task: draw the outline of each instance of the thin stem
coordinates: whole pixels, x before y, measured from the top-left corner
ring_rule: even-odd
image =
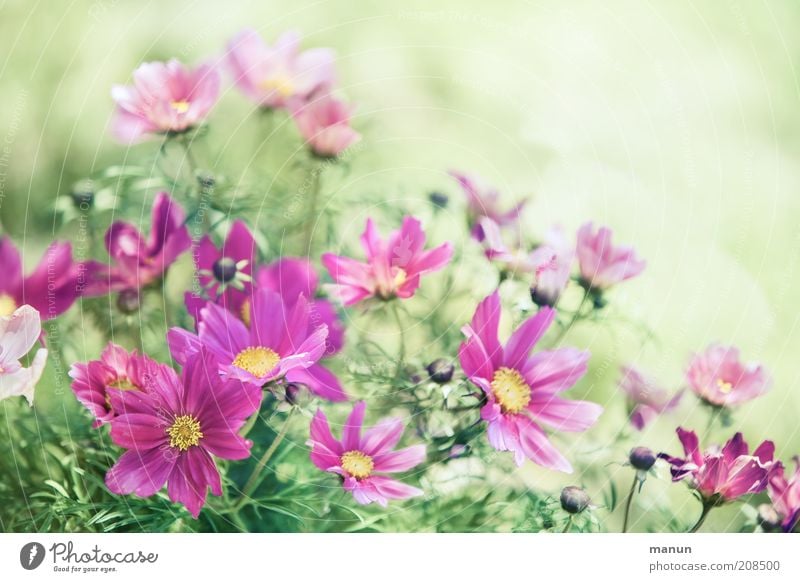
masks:
[[[322,164],[314,164],[311,173],[311,182],[309,194],[310,196],[307,215],[305,223],[303,239],[303,251],[306,256],[310,255],[311,251],[311,245],[315,221],[317,217],[317,208],[319,195],[321,187],[321,176],[323,169]]]
[[[622,533],[627,533],[629,518],[630,510],[638,481],[638,476],[639,475],[635,474],[631,488],[628,495],[624,515]]]
[[[402,367],[405,360],[405,333],[399,311],[399,302],[395,299],[392,303],[392,310],[398,329],[400,337],[400,346],[396,374],[396,379],[400,378],[402,371]]]
[[[571,527],[573,522],[573,520],[572,515],[570,515],[561,533],[567,533]]]
[[[582,314],[583,308],[589,296],[589,292],[588,288],[584,288],[584,294],[577,308],[573,314],[569,322],[563,327],[554,341],[553,345],[559,344],[564,337],[580,318],[582,318]]]
[[[190,182],[193,186],[194,181],[196,178],[197,164],[193,153],[191,149],[191,143],[184,135],[180,140],[185,152],[185,156],[190,176]]]
[[[714,505],[710,503],[704,503],[703,506],[702,512],[700,517],[693,527],[689,531],[688,533],[696,533],[700,529]]]

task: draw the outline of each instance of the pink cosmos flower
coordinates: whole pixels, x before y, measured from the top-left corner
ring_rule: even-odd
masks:
[[[787,532],[797,532],[800,527],[800,457],[795,457],[796,468],[794,473],[788,480],[785,475],[783,465],[777,468],[768,483],[768,492],[774,508],[780,517],[783,530]]]
[[[219,364],[209,351],[202,349],[187,360],[180,377],[170,367],[162,366],[160,374],[154,376],[147,392],[109,388],[111,407],[117,414],[111,421],[110,437],[116,445],[128,449],[108,472],[105,480],[110,492],[121,495],[133,493],[141,497],[154,496],[166,483],[169,497],[174,502],[182,502],[196,519],[205,502],[208,488],[213,495],[222,495],[220,476],[213,457],[231,460],[240,460],[249,457],[252,443],[238,434],[247,418],[259,410],[262,395],[259,387],[233,379],[223,380],[216,372]]]
[[[537,271],[536,278],[531,288],[532,298],[537,305],[543,305],[554,306],[569,283],[572,266],[575,256],[575,248],[567,239],[562,228],[558,226],[554,226],[545,233],[543,244],[538,250],[552,254],[552,259],[544,268]]]
[[[500,227],[513,227],[517,225],[519,217],[527,202],[523,199],[508,210],[500,210],[501,196],[498,190],[485,184],[479,177],[452,170],[448,173],[459,183],[467,199],[470,223],[473,228],[473,236],[479,240],[483,241],[483,234],[479,224],[481,218],[488,218]]]
[[[531,251],[526,249],[520,241],[506,242],[504,234],[499,225],[490,218],[484,217],[478,223],[482,235],[481,239],[486,257],[491,261],[499,265],[503,272],[512,276],[531,274],[538,278],[541,274],[554,269],[556,258],[555,250],[546,245],[540,246]]]
[[[403,499],[423,495],[422,491],[381,474],[407,471],[420,464],[426,459],[425,445],[415,445],[399,450],[393,450],[403,434],[402,420],[397,418],[387,418],[362,433],[362,427],[366,406],[362,400],[354,406],[343,428],[341,441],[334,439],[326,415],[320,409],[311,421],[310,438],[307,444],[311,447],[310,459],[320,470],[337,474],[341,477],[344,489],[352,494],[356,502],[364,505],[376,502],[384,508],[391,499]]]
[[[46,320],[54,318],[69,309],[83,290],[86,265],[82,263],[73,261],[71,245],[65,242],[53,242],[47,249],[42,259],[34,271],[25,278],[19,252],[8,237],[0,237],[0,305],[0,316],[9,316],[20,306],[26,304],[31,306]]]
[[[68,374],[73,380],[71,387],[76,397],[95,417],[94,428],[111,421],[116,415],[116,411],[112,409],[109,389],[128,390],[147,392],[154,377],[163,372],[163,365],[144,355],[138,355],[136,351],[129,352],[120,346],[110,342],[103,351],[99,360],[73,364]]]
[[[322,262],[335,282],[331,287],[333,293],[348,306],[368,298],[376,297],[385,301],[397,297],[404,299],[413,296],[419,286],[421,275],[441,270],[452,257],[453,249],[449,241],[431,250],[424,250],[426,236],[419,221],[413,217],[405,216],[400,229],[392,232],[387,240],[380,239],[372,219],[368,219],[361,241],[367,256],[367,262],[363,263],[347,257],[326,253],[322,257]]]
[[[157,195],[153,205],[149,238],[145,240],[135,226],[126,222],[116,222],[111,225],[106,233],[105,240],[107,250],[115,264],[110,266],[90,261],[87,276],[89,280],[85,293],[91,295],[103,295],[111,291],[134,290],[142,288],[162,277],[171,264],[175,262],[179,256],[191,247],[191,239],[187,229],[184,225],[184,210],[163,191]]]
[[[624,391],[628,397],[631,405],[630,422],[636,429],[641,431],[659,415],[670,411],[676,408],[682,397],[683,391],[672,394],[659,385],[654,378],[641,372],[633,366],[623,366],[621,370],[623,375],[619,382],[620,389]]]
[[[202,65],[192,71],[178,61],[173,59],[166,63],[154,62],[142,64],[133,72],[133,86],[116,85],[112,89],[112,97],[118,106],[112,132],[121,143],[132,143],[140,141],[149,135],[185,132],[201,123],[217,101],[220,83],[218,72],[209,65]]]
[[[700,452],[698,436],[694,433],[679,427],[677,433],[685,452],[686,458],[674,457],[664,453],[658,455],[672,465],[671,469],[672,479],[676,482],[688,477],[690,486],[700,494],[705,503],[720,504],[734,500],[746,494],[758,493],[764,490],[772,473],[780,464],[773,461],[774,445],[771,441],[764,441],[750,456],[748,446],[741,433],[737,433],[727,442],[723,448],[713,447],[704,452]]]
[[[579,229],[577,236],[577,254],[582,281],[587,286],[593,289],[604,290],[622,281],[629,279],[638,275],[644,270],[646,263],[638,257],[631,246],[612,246],[612,230],[602,226],[595,234],[592,222],[588,222]]]
[[[32,407],[34,395],[34,388],[40,379],[44,369],[48,353],[46,349],[38,349],[29,368],[23,367],[19,360],[24,356],[29,353],[41,335],[41,325],[39,313],[29,305],[23,305],[7,316],[0,316],[0,401],[13,396],[24,396]]]
[[[481,411],[481,416],[488,424],[487,433],[489,441],[496,450],[514,452],[516,464],[521,465],[526,457],[542,466],[566,472],[573,471],[569,461],[552,445],[540,424],[547,425],[557,430],[581,432],[593,425],[603,410],[601,406],[592,402],[564,400],[557,394],[570,388],[586,373],[589,353],[572,348],[563,348],[530,354],[531,350],[546,332],[554,319],[555,311],[546,307],[520,325],[503,347],[499,342],[498,333],[501,306],[498,291],[496,291],[479,304],[471,322],[462,329],[467,338],[459,349],[460,362],[467,377],[485,392],[486,402]]]
[[[252,100],[262,107],[275,108],[286,106],[290,101],[305,101],[314,93],[328,90],[335,82],[334,60],[335,56],[333,50],[326,48],[318,48],[299,52],[300,36],[296,31],[285,32],[277,40],[274,46],[267,46],[259,34],[251,29],[244,29],[228,43],[227,61],[237,86]]]
[[[772,386],[772,379],[766,370],[759,364],[752,363],[745,365],[740,360],[739,349],[712,343],[703,353],[693,355],[686,373],[687,382],[692,391],[704,401],[711,405],[720,407],[735,406],[764,394]]]
[[[351,107],[342,101],[327,93],[320,95],[316,95],[310,100],[306,102],[294,102],[291,106],[291,113],[301,135],[312,152],[318,157],[327,158],[338,156],[352,145],[360,141],[361,135],[350,126]]]

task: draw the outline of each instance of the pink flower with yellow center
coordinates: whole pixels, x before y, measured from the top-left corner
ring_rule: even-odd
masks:
[[[46,364],[48,351],[44,349],[38,349],[29,367],[24,367],[20,361],[24,356],[30,352],[41,336],[41,323],[39,314],[32,306],[24,305],[14,310],[10,315],[0,315],[0,401],[15,396],[24,396],[30,405],[33,405],[34,389],[40,379]]]
[[[357,503],[366,505],[375,502],[386,508],[389,500],[398,500],[423,495],[422,491],[383,474],[407,471],[424,462],[426,455],[425,445],[415,445],[399,450],[394,450],[404,431],[403,420],[396,418],[387,418],[361,433],[366,407],[365,402],[361,401],[354,406],[342,430],[342,440],[333,438],[327,418],[321,410],[316,413],[311,424],[309,445],[311,449],[311,460],[320,470],[338,474],[342,479],[343,488],[352,494]]]
[[[637,256],[633,248],[628,246],[613,246],[612,241],[613,231],[603,226],[595,233],[593,224],[590,222],[583,225],[577,233],[577,255],[582,281],[586,287],[598,290],[603,290],[623,281],[639,275],[645,269],[646,263]]]
[[[542,466],[566,472],[572,472],[571,464],[551,443],[541,424],[546,425],[556,430],[582,432],[593,425],[604,409],[593,402],[567,400],[560,397],[559,393],[570,388],[586,373],[589,353],[572,348],[562,348],[530,354],[531,350],[546,332],[554,319],[555,311],[545,306],[535,315],[522,323],[503,346],[498,339],[501,306],[499,295],[496,291],[479,304],[471,322],[462,329],[467,338],[459,349],[460,362],[467,377],[485,393],[486,402],[481,411],[481,417],[488,423],[487,433],[490,444],[498,450],[513,452],[518,466],[527,458]]]
[[[741,363],[739,350],[735,347],[712,344],[703,352],[692,356],[686,374],[687,383],[692,391],[705,402],[714,406],[723,407],[735,406],[758,397],[768,391],[772,384],[772,379],[762,365],[754,363],[747,364]]]

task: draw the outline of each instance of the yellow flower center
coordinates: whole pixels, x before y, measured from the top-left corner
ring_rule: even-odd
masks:
[[[717,383],[718,390],[724,394],[728,394],[732,391],[733,387],[731,383],[719,378],[716,383]]]
[[[270,348],[260,347],[248,347],[237,354],[232,365],[248,372],[254,376],[260,378],[265,376],[270,372],[279,364],[280,356]]]
[[[184,100],[171,101],[171,106],[174,111],[179,114],[183,114],[187,112],[190,106],[190,102]]]
[[[0,293],[0,316],[8,316],[13,314],[17,307],[16,301],[9,295],[4,293]]]
[[[200,440],[204,436],[200,429],[200,424],[197,419],[190,415],[182,415],[176,417],[173,423],[166,431],[170,438],[170,446],[178,449],[184,452],[192,446],[197,446]]]
[[[107,387],[127,391],[132,390],[141,391],[141,387],[140,387],[127,378],[120,377],[113,381],[108,383]],[[107,409],[111,410],[111,401],[110,394],[106,392],[105,400]]]
[[[340,460],[342,468],[349,474],[357,479],[364,479],[370,475],[374,467],[374,461],[371,457],[357,450],[352,450],[343,454]]]
[[[245,324],[246,326],[250,327],[251,323],[251,304],[249,299],[245,299],[245,300],[241,306],[240,311],[240,315],[241,319]]]
[[[274,91],[284,98],[291,96],[294,92],[295,87],[291,79],[285,75],[279,75],[271,78],[265,79],[261,82],[261,88],[266,91]]]
[[[407,281],[407,272],[401,268],[397,268],[397,272],[394,278],[394,284],[396,288],[400,286]]]
[[[531,390],[529,386],[518,371],[507,367],[502,367],[495,371],[491,384],[492,391],[496,399],[504,412],[513,413],[519,413],[528,405],[531,399]]]

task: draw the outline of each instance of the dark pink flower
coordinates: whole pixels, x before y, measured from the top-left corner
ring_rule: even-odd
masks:
[[[514,452],[516,464],[521,465],[526,457],[542,466],[566,472],[572,472],[571,464],[551,443],[540,424],[548,425],[556,430],[582,432],[594,424],[603,410],[601,406],[591,402],[562,399],[558,394],[570,388],[586,373],[589,353],[572,348],[563,348],[530,354],[535,345],[547,331],[555,315],[555,311],[546,307],[520,325],[503,347],[499,341],[498,332],[501,309],[499,295],[496,291],[479,304],[471,322],[462,329],[467,338],[459,349],[460,362],[467,377],[485,392],[486,403],[481,410],[481,417],[488,423],[487,432],[489,441],[497,450]]]
[[[116,414],[111,405],[109,389],[128,390],[147,392],[149,386],[159,374],[164,373],[164,366],[144,355],[140,355],[135,351],[129,352],[120,346],[110,342],[103,351],[99,360],[94,360],[84,363],[74,363],[70,369],[69,375],[73,380],[71,386],[76,397],[93,415],[96,419],[93,426],[97,427],[110,421]]]
[[[692,391],[704,401],[714,406],[735,406],[758,397],[768,391],[772,384],[772,378],[760,364],[751,363],[746,365],[740,361],[739,349],[712,343],[703,353],[693,355],[686,373],[686,379]]]
[[[44,320],[52,319],[69,309],[83,290],[86,264],[73,261],[71,245],[65,242],[53,242],[47,249],[39,264],[29,276],[24,276],[21,259],[17,249],[8,237],[0,237],[0,305],[0,316],[9,316],[19,307],[25,304],[32,306]]]
[[[154,376],[148,391],[109,389],[112,409],[117,413],[111,420],[110,438],[117,445],[127,450],[106,474],[106,484],[113,493],[121,495],[133,493],[141,497],[153,496],[166,484],[169,497],[174,502],[182,502],[196,519],[205,502],[208,488],[213,495],[222,495],[221,479],[213,457],[231,460],[240,460],[249,457],[252,443],[237,434],[248,418],[259,410],[262,394],[259,387],[232,379],[223,380],[217,372],[218,363],[209,351],[202,349],[186,361],[181,377],[167,366],[161,367],[161,373]]]
[[[694,432],[678,427],[677,432],[687,458],[673,457],[662,452],[659,457],[670,463],[673,481],[678,481],[688,478],[690,486],[700,494],[704,502],[718,504],[734,500],[744,495],[764,491],[773,472],[780,464],[773,461],[774,445],[771,441],[764,441],[750,456],[748,445],[738,431],[722,448],[712,447],[705,452],[700,452],[698,436]]]
[[[600,290],[606,289],[618,283],[636,276],[644,270],[646,263],[638,257],[631,246],[612,246],[612,230],[602,226],[595,234],[592,222],[588,222],[579,229],[577,236],[577,254],[582,281],[588,287]]]
[[[315,155],[325,158],[338,156],[350,146],[360,141],[361,135],[350,126],[351,107],[342,101],[329,94],[316,95],[306,102],[292,102],[291,107],[291,113],[301,135],[310,149]]]
[[[113,291],[134,290],[142,288],[162,277],[166,271],[179,256],[191,247],[191,238],[184,224],[184,213],[182,208],[170,198],[168,194],[162,192],[157,195],[152,210],[150,235],[146,241],[135,226],[126,222],[116,222],[111,225],[106,233],[105,240],[107,250],[114,264],[110,266],[95,262],[90,262],[88,268],[88,283],[85,294],[100,295]]]
[[[329,89],[335,82],[334,60],[335,56],[333,50],[326,48],[311,49],[301,52],[299,48],[300,36],[296,31],[284,32],[270,48],[255,30],[244,29],[228,42],[227,60],[235,82],[245,95],[262,107],[276,108],[285,106],[291,101],[306,101],[313,93]]]
[[[519,217],[527,202],[523,199],[508,210],[501,210],[501,196],[498,190],[485,184],[479,177],[452,170],[448,173],[459,183],[467,199],[470,224],[473,228],[473,236],[482,242],[484,234],[479,223],[481,219],[485,217],[489,219],[500,227],[517,227]]]
[[[365,231],[361,238],[368,262],[363,263],[347,257],[326,253],[322,257],[322,261],[336,284],[331,287],[333,292],[348,306],[368,298],[376,297],[385,301],[397,297],[404,299],[413,296],[419,286],[422,275],[439,270],[445,266],[452,256],[453,251],[451,243],[445,243],[431,250],[424,250],[426,236],[418,220],[408,216],[403,219],[401,229],[392,232],[387,240],[380,239],[372,219],[368,219]]]
[[[785,474],[783,466],[778,467],[768,481],[768,492],[774,508],[780,517],[783,530],[787,532],[799,531],[800,525],[800,457],[794,457],[796,467],[793,475],[788,480]]]
[[[340,475],[344,489],[352,494],[357,503],[366,505],[375,502],[384,507],[393,499],[405,499],[424,494],[420,490],[381,474],[406,471],[424,462],[426,455],[425,445],[415,445],[399,450],[394,450],[404,431],[402,420],[395,418],[385,418],[373,427],[362,432],[366,404],[362,401],[356,404],[343,427],[341,441],[334,439],[326,415],[320,409],[312,419],[308,444],[311,448],[311,460],[320,470]]]
[[[659,415],[672,410],[677,407],[683,394],[683,390],[672,394],[658,384],[654,378],[641,372],[633,366],[623,366],[621,370],[623,375],[619,382],[619,387],[627,394],[630,404],[630,422],[638,430],[642,430]]]
[[[118,106],[113,128],[114,136],[123,143],[134,143],[154,134],[180,133],[188,130],[202,122],[216,102],[218,97],[220,81],[218,72],[209,65],[202,65],[192,71],[175,59],[166,63],[158,62],[144,63],[133,72],[133,86],[116,85],[112,89],[112,97]]]

